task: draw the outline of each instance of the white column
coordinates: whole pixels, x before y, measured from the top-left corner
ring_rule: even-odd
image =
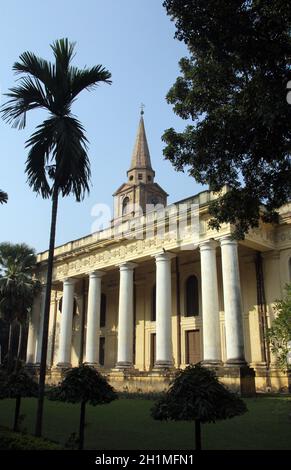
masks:
[[[243,326],[242,309],[239,267],[237,241],[228,236],[220,240],[221,245],[223,284],[224,302],[225,322],[226,344],[227,364],[245,364]]]
[[[155,366],[162,368],[169,367],[173,365],[172,354],[172,309],[171,274],[171,260],[175,255],[165,252],[155,256],[156,262],[156,362]]]
[[[207,364],[216,364],[220,363],[221,359],[220,334],[219,309],[217,275],[216,252],[217,243],[213,240],[209,240],[200,244],[201,274],[202,296],[202,308],[203,330],[203,361]]]
[[[41,294],[38,294],[34,299],[33,303],[29,317],[29,325],[27,345],[26,363],[29,365],[35,364],[36,360],[36,355],[38,340],[38,328],[41,315]]]
[[[62,310],[61,314],[60,331],[59,347],[58,358],[58,367],[71,367],[71,355],[72,333],[73,316],[74,300],[74,288],[76,279],[64,279],[63,288]]]
[[[37,329],[36,350],[36,354],[35,363],[39,365],[41,361],[42,344],[43,328],[44,318],[45,296],[46,290],[46,286],[42,286],[42,289],[39,298],[39,307],[38,312]]]
[[[99,349],[100,327],[100,319],[101,297],[101,279],[104,274],[104,271],[95,271],[89,274],[89,280],[88,302],[87,315],[86,345],[85,360],[87,364],[98,366],[99,364]]]
[[[121,369],[133,367],[133,325],[134,321],[133,314],[133,274],[136,264],[129,262],[120,265],[120,275],[119,298],[118,330],[118,344],[117,363],[116,367]]]

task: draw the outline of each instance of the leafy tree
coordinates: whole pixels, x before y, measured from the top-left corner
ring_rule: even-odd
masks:
[[[36,397],[38,393],[38,385],[30,374],[28,374],[25,370],[21,369],[16,371],[9,375],[9,374],[1,378],[1,385],[0,398],[14,398],[16,401],[14,419],[13,431],[19,431],[19,419],[20,415],[21,399],[27,397]]]
[[[0,190],[0,204],[7,203],[8,199],[8,197],[7,193],[3,192],[5,191]]]
[[[107,404],[118,398],[117,394],[110,384],[107,381],[97,370],[89,366],[83,365],[71,369],[67,372],[64,381],[57,387],[53,388],[49,394],[49,399],[63,401],[71,403],[80,403],[80,413],[79,430],[78,449],[82,451],[84,444],[84,436],[85,422],[86,404],[88,403],[94,406],[98,405]]]
[[[273,321],[271,327],[268,331],[267,336],[270,346],[272,353],[276,355],[278,365],[281,370],[285,372],[289,369],[290,371],[291,365],[287,361],[287,357],[289,350],[288,346],[288,342],[291,342],[291,285],[286,285],[285,290],[286,293],[284,298],[281,300],[277,300],[274,306],[274,310],[276,317]]]
[[[247,411],[245,403],[234,393],[229,390],[219,382],[213,371],[198,364],[189,366],[185,369],[178,372],[170,387],[161,399],[157,401],[151,411],[152,417],[157,420],[172,420],[177,421],[181,420],[190,421],[195,421],[195,440],[196,450],[201,450],[201,423],[212,422],[219,420],[230,418],[243,414]]]
[[[87,140],[83,126],[72,113],[72,105],[81,91],[92,89],[102,82],[110,84],[111,73],[100,65],[89,68],[81,69],[72,65],[75,45],[66,39],[61,39],[54,42],[51,46],[55,60],[54,64],[38,57],[33,52],[25,52],[20,56],[20,60],[14,64],[13,69],[19,77],[17,84],[6,95],[9,99],[2,107],[3,119],[20,129],[25,127],[27,112],[36,109],[43,109],[49,113],[48,118],[41,123],[27,141],[25,146],[29,149],[26,164],[26,172],[30,187],[44,198],[51,198],[52,204],[51,223],[43,327],[42,350],[39,383],[39,397],[35,432],[36,436],[41,436],[46,366],[50,302],[55,241],[57,213],[59,196],[74,195],[78,203],[89,192],[90,164],[87,153]]]
[[[36,262],[36,257],[34,249],[25,244],[0,243],[0,314],[5,321],[9,323],[10,327],[8,346],[8,370],[11,371],[14,358],[14,353],[13,348],[17,327],[19,332],[18,343],[17,359],[20,360],[20,358],[24,336],[23,331],[27,323],[28,315],[33,303],[34,297],[38,294],[40,287],[39,282],[34,279],[32,270]]]
[[[218,229],[223,222],[235,224],[235,236],[241,239],[250,228],[258,226],[261,214],[264,221],[273,222],[278,220],[277,209],[291,198],[291,109],[286,100],[286,85],[290,78],[291,56],[291,3],[284,0],[274,0],[270,2],[259,0],[165,0],[163,5],[176,27],[175,38],[185,43],[190,54],[180,60],[181,74],[167,94],[167,102],[173,105],[174,112],[189,123],[183,132],[177,132],[172,128],[165,131],[163,139],[166,144],[164,155],[174,166],[177,171],[186,171],[199,183],[209,185],[209,189],[222,196],[210,206],[211,219],[210,227]],[[221,189],[226,185],[229,191],[222,195]]]

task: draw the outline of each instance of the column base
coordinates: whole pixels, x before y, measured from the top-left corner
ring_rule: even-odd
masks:
[[[157,360],[155,363],[153,370],[154,369],[168,369],[173,368],[173,364],[172,361],[161,360]]]
[[[84,362],[83,364],[85,365],[96,369],[100,367],[100,364],[96,362]]]
[[[218,360],[212,359],[206,359],[200,363],[203,367],[208,367],[209,369],[214,368],[212,369],[217,369],[218,367],[222,367],[223,363],[223,362],[217,359]]]
[[[72,364],[67,362],[61,362],[57,363],[56,367],[60,369],[68,369],[72,368]]]
[[[115,369],[119,370],[128,369],[133,369],[134,367],[132,363],[130,362],[124,361],[120,361],[116,363]]]
[[[248,365],[245,359],[227,359],[227,361],[225,363],[225,367],[230,367],[234,366],[235,367],[242,366],[246,366]]]

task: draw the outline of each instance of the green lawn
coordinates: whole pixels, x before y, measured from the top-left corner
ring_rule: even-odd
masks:
[[[133,399],[121,399],[110,404],[96,407],[87,406],[87,423],[85,441],[86,448],[95,450],[102,449],[193,449],[194,435],[194,424],[184,422],[174,423],[157,422],[151,419],[149,411],[153,402],[149,400]],[[262,397],[245,399],[249,410],[244,416],[215,424],[202,425],[203,449],[291,449],[291,397],[277,397]],[[45,405],[44,428],[44,436],[60,443],[65,443],[71,433],[78,430],[78,420],[79,406],[75,405],[46,401]],[[24,399],[21,412],[26,416],[21,426],[29,432],[33,432],[36,403],[35,399]],[[1,400],[0,405],[0,425],[12,427],[14,400]]]

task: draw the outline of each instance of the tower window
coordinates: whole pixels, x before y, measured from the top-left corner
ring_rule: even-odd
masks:
[[[131,181],[133,180],[133,176],[132,174],[129,178],[130,182]]]
[[[148,175],[147,180],[150,181],[151,181],[151,177],[152,176]]]
[[[125,197],[122,203],[122,215],[126,215],[128,213],[129,209],[129,197]]]
[[[143,179],[143,175],[139,173],[138,176],[138,180],[142,180]]]

